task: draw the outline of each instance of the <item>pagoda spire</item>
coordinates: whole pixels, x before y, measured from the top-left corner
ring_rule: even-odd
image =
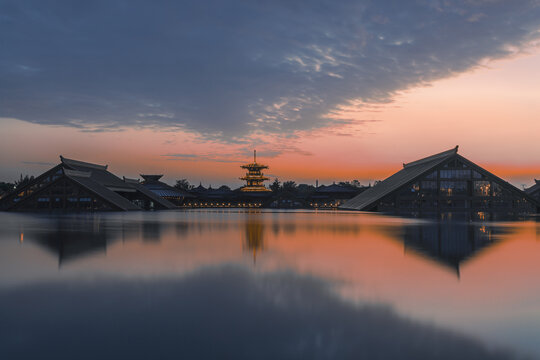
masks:
[[[245,176],[239,179],[246,181],[246,185],[240,189],[244,192],[262,192],[271,191],[264,186],[264,181],[269,180],[267,177],[265,177],[261,170],[268,169],[268,166],[261,164],[256,163],[256,150],[254,150],[253,155],[254,162],[240,167],[248,170]]]

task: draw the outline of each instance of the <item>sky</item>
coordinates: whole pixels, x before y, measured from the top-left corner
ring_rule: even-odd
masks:
[[[270,177],[310,184],[357,179],[366,184],[397,172],[403,164],[459,145],[459,153],[517,186],[530,185],[540,177],[540,119],[540,0],[534,0],[300,1],[31,1],[0,1],[0,181],[12,181],[22,174],[36,175],[59,162],[58,155],[107,165],[118,176],[136,177],[141,173],[160,173],[168,183],[184,177],[194,184],[240,186],[241,164],[251,160],[253,148],[258,150],[258,160],[270,166],[266,173]]]

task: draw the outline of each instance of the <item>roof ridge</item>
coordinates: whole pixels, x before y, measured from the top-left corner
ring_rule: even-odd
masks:
[[[65,175],[70,176],[84,177],[88,178],[91,177],[91,172],[89,171],[79,171],[67,169],[65,169],[63,170]]]
[[[433,155],[408,163],[403,163],[403,168],[405,168],[422,164],[438,159],[446,157],[452,155],[457,154],[459,145],[456,145],[456,147]]]
[[[128,178],[124,176],[123,179],[124,182],[129,183],[137,183],[138,185],[139,181],[140,180],[136,179]]]
[[[102,165],[91,163],[81,161],[73,159],[64,158],[61,154],[60,157],[62,163],[68,165],[72,164],[71,165],[88,167],[97,169],[102,170],[107,170],[108,166],[109,165]]]

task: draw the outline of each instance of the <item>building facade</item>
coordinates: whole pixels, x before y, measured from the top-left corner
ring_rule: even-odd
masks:
[[[534,198],[538,201],[540,202],[540,180],[535,179],[535,185],[532,186],[526,189],[525,192],[530,196]]]
[[[387,213],[426,217],[473,219],[481,220],[503,218],[537,213],[540,207],[540,203],[528,194],[482,168],[460,155],[457,146],[453,149],[437,154],[403,165],[403,169],[369,189],[343,204],[340,208],[345,209],[383,212]]]
[[[52,211],[56,210],[79,211],[123,211],[161,209],[173,209],[175,205],[149,191],[136,180],[120,178],[109,172],[107,165],[101,165],[60,157],[61,163],[37,177],[25,185],[18,188],[3,197],[0,201],[0,210],[11,211]]]

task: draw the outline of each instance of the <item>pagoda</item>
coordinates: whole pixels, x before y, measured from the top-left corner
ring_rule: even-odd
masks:
[[[248,170],[245,176],[240,178],[241,180],[245,180],[247,184],[240,189],[243,192],[267,192],[272,191],[265,187],[263,183],[265,180],[269,180],[266,176],[265,178],[261,170],[264,169],[268,169],[268,166],[262,164],[256,163],[256,150],[254,150],[254,159],[253,163],[246,164],[240,167]]]

